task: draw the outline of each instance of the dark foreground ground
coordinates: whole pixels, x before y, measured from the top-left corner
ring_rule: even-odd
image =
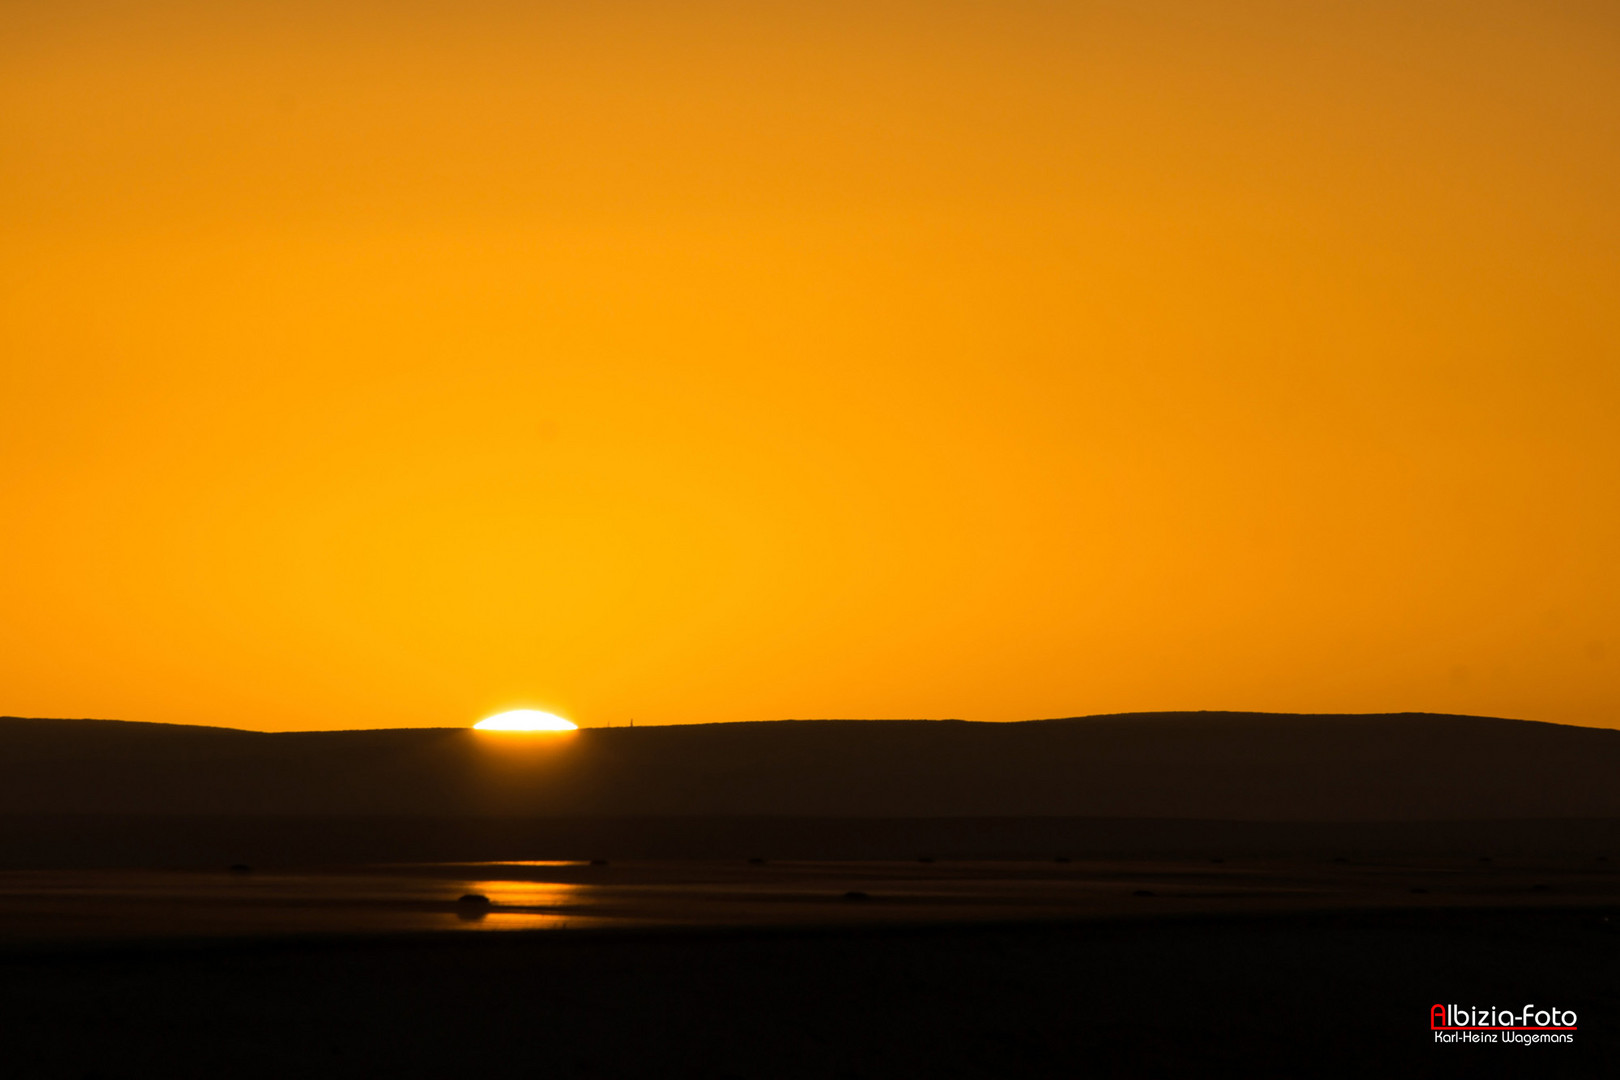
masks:
[[[1620,907],[1382,910],[954,926],[849,925],[816,929],[657,929],[32,947],[0,955],[0,1072],[17,1077],[901,1077],[1480,1076],[1620,1076]],[[1573,1045],[1435,1045],[1428,1012],[1435,1002],[1522,1007],[1526,1002],[1576,1010],[1580,1027]]]

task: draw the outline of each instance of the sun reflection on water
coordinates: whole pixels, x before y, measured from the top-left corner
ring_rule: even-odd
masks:
[[[580,886],[566,883],[499,880],[468,881],[461,886],[464,896],[483,896],[488,903],[460,903],[455,917],[468,928],[509,930],[522,929],[560,928],[570,922],[570,908],[578,902]]]

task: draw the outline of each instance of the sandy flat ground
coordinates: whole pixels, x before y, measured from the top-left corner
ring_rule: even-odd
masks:
[[[996,923],[823,925],[815,927],[629,927],[561,933],[360,935],[154,942],[0,951],[0,1007],[6,1074],[23,1077],[578,1077],[582,1078],[1197,1077],[1611,1077],[1620,1073],[1619,907],[1479,907]],[[1428,1014],[1436,1001],[1480,1005],[1552,1004],[1579,1014],[1577,1041],[1566,1045],[1439,1045]]]
[[[435,1077],[473,1075],[638,1078],[1365,1076],[1620,1076],[1620,876],[1604,861],[1433,859],[1354,862],[1328,859],[988,862],[508,862],[227,870],[6,871],[0,878],[0,1072],[21,1077]],[[1436,1045],[1428,1018],[1435,1002],[1522,1007],[1528,1001],[1575,1010],[1582,1018],[1573,1045]]]

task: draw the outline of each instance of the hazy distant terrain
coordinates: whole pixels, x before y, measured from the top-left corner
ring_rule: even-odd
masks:
[[[1426,714],[1352,715],[1164,713],[998,723],[947,721],[798,721],[585,730],[563,737],[494,737],[459,728],[266,734],[229,729],[92,720],[0,719],[0,814],[448,815],[577,816],[760,815],[893,818],[1038,816],[1205,819],[1275,822],[1355,822],[1549,818],[1620,818],[1620,732],[1504,719]]]

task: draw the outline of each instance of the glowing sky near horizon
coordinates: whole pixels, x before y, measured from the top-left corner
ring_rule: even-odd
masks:
[[[464,725],[512,701],[539,702],[588,726],[798,717],[947,716],[996,720],[1147,709],[1433,710],[1620,725],[1620,8],[1584,2],[771,2],[13,2],[0,12],[0,714],[220,723],[266,729]]]

